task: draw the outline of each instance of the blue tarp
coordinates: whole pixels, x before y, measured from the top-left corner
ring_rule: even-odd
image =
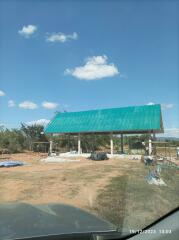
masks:
[[[26,165],[22,162],[20,161],[2,161],[4,162],[0,162],[0,167],[10,167],[21,166]]]

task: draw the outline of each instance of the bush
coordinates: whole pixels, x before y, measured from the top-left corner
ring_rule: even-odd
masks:
[[[33,144],[35,142],[48,142],[48,140],[44,134],[42,134],[44,127],[40,125],[36,125],[30,126],[23,124],[22,123],[21,129],[7,129],[1,128],[0,131],[0,149],[6,149],[11,153],[17,153],[22,152],[25,150],[32,150]],[[39,150],[44,150],[44,147],[39,146],[36,150],[41,151]]]
[[[21,152],[23,151],[25,147],[24,142],[25,142],[25,138],[20,130],[13,129],[11,130],[5,129],[4,131],[4,129],[0,131],[0,148],[3,149],[8,149],[10,153],[16,153]]]

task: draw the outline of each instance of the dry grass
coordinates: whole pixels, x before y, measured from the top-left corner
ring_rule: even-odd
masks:
[[[97,162],[91,161],[87,159],[81,158],[79,162],[72,162],[48,164],[39,161],[42,157],[41,155],[32,153],[27,153],[23,154],[15,154],[11,156],[11,159],[24,161],[31,165],[27,166],[10,168],[0,168],[0,179],[1,183],[0,188],[0,202],[22,201],[32,203],[47,203],[51,202],[66,203],[85,208],[93,203],[98,190],[106,185],[112,175],[113,176],[119,173],[115,171],[118,164],[118,160],[116,160]]]
[[[123,226],[138,227],[147,224],[178,205],[179,195],[179,178],[178,171],[173,169],[168,169],[162,170],[162,176],[168,187],[162,187],[150,185],[144,180],[149,170],[139,161],[124,159],[112,159],[105,161],[91,161],[87,159],[81,158],[79,162],[72,162],[48,164],[38,161],[45,157],[38,154],[30,153],[14,154],[10,159],[25,161],[31,165],[27,166],[10,168],[0,168],[0,202],[25,202],[34,204],[47,203],[65,203],[88,210],[121,227]]]
[[[119,229],[125,228],[140,229],[148,225],[163,215],[170,211],[179,206],[179,170],[173,169],[162,169],[161,176],[163,180],[167,183],[167,186],[160,186],[150,185],[145,181],[145,177],[148,173],[149,169],[141,164],[137,164],[137,168],[125,172],[122,176],[118,177],[113,177],[108,185],[103,189],[99,193],[96,200],[96,204],[92,211],[113,223],[119,227]]]

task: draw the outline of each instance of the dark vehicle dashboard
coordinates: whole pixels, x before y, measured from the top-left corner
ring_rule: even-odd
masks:
[[[179,235],[179,208],[178,208],[167,214],[153,223],[149,226],[141,230],[126,229],[121,231],[117,231],[116,226],[93,215],[83,210],[71,206],[60,204],[37,205],[33,205],[22,203],[16,204],[0,204],[0,239],[5,240],[63,240],[61,239],[68,240],[106,240],[119,239],[142,240],[177,240]]]

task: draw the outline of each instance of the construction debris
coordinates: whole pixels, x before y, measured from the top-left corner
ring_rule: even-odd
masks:
[[[155,164],[155,160],[153,156],[144,156],[143,160],[144,164],[148,166],[153,165]]]
[[[141,157],[143,156],[139,155],[128,155],[128,158],[132,160],[141,160]]]
[[[178,170],[179,170],[179,164],[178,166],[175,162],[167,160],[162,161],[158,162],[158,166],[159,165],[163,168],[174,168]]]
[[[102,160],[106,160],[110,159],[108,158],[106,153],[104,152],[93,152],[95,153],[91,153],[91,154],[89,158],[89,159],[98,161]]]
[[[64,158],[69,158],[84,157],[88,157],[91,155],[89,153],[85,153],[77,154],[79,153],[75,151],[71,151],[69,152],[61,153],[58,155],[51,155],[54,157],[59,157],[57,156]]]
[[[161,186],[167,186],[166,184],[163,180],[160,175],[161,171],[161,166],[159,165],[157,165],[155,170],[151,171],[149,171],[149,173],[145,178],[149,184],[153,184]]]
[[[146,179],[149,184],[153,184],[163,186],[168,186],[166,184],[160,177],[156,176],[157,175],[153,172],[151,172],[146,178]]]
[[[73,162],[78,162],[81,160],[77,159],[69,159],[64,157],[64,158],[57,156],[51,156],[44,159],[41,159],[41,162],[50,163],[58,163]]]

